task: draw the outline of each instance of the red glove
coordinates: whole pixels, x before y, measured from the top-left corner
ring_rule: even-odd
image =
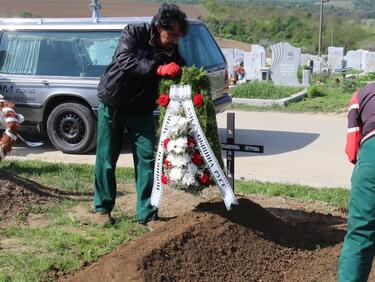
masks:
[[[157,75],[162,76],[169,76],[172,78],[179,76],[181,74],[181,70],[180,66],[173,62],[166,65],[160,65],[157,69]]]

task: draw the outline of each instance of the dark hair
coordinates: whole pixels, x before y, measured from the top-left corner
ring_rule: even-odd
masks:
[[[159,9],[157,14],[153,17],[153,18],[151,22],[152,27],[159,26],[168,31],[169,31],[173,30],[173,26],[174,24],[178,24],[182,33],[182,35],[186,35],[187,34],[189,25],[188,24],[187,15],[182,11],[180,9],[177,5],[173,4],[171,4],[163,3]]]

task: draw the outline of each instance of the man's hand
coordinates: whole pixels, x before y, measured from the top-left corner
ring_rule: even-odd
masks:
[[[172,78],[174,78],[180,75],[181,73],[181,69],[179,65],[178,65],[174,62],[173,62],[166,65],[162,65],[157,68],[157,75],[162,76],[169,76]]]

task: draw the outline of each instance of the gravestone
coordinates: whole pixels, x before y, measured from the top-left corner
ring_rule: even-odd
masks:
[[[245,80],[262,80],[262,75],[261,71],[265,66],[265,52],[260,49],[255,49],[257,50],[253,50],[250,52],[244,52],[244,64],[245,76]]]
[[[347,52],[346,57],[346,63],[347,61],[346,67],[350,67],[355,70],[360,70],[362,69],[361,64],[362,66],[362,54],[361,50],[355,50],[357,51],[351,50]]]
[[[317,74],[321,74],[322,70],[324,67],[324,63],[323,59],[322,59],[318,57],[319,58],[315,58],[311,59],[313,60],[313,73]]]
[[[228,74],[230,77],[233,73],[234,59],[234,48],[221,48],[222,52],[226,59],[228,68]]]
[[[375,52],[368,52],[365,54],[364,63],[364,72],[366,73],[375,72]]]
[[[272,53],[272,57],[271,76],[273,82],[278,85],[299,86],[300,84],[298,80],[297,74],[299,65],[301,52],[300,48],[293,47],[293,46],[286,42],[281,42],[271,46]]]
[[[245,60],[244,59],[244,51],[240,49],[236,48],[221,48],[222,51],[226,59],[228,68],[228,74],[229,76],[233,75],[233,70],[235,65],[241,61]]]
[[[361,65],[361,70],[364,71],[365,65],[365,58],[367,53],[369,53],[369,51],[367,50],[360,49],[361,51],[361,58],[362,56]]]
[[[309,54],[301,54],[300,62],[300,66],[308,66],[309,62],[311,58],[311,55]]]
[[[327,65],[328,63],[328,67],[333,73],[336,69],[340,69],[343,67],[344,53],[344,48],[342,47],[328,47],[328,58]]]
[[[253,44],[252,43],[250,51],[251,50],[252,51],[259,51],[261,53],[262,59],[262,67],[264,68],[266,65],[266,49],[262,46],[257,44]]]
[[[309,70],[303,70],[302,77],[302,85],[305,87],[307,87],[311,85],[312,78],[311,71]]]

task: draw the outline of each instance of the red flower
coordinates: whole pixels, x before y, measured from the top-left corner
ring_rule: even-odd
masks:
[[[172,167],[172,165],[170,161],[166,158],[164,160],[164,164],[168,169]]]
[[[203,173],[199,178],[200,185],[201,184],[205,186],[209,186],[210,181],[210,177],[207,173]]]
[[[168,94],[169,93],[163,93],[159,95],[158,102],[159,105],[164,107],[168,106],[169,102],[170,102],[170,98]]]
[[[204,102],[203,99],[203,95],[200,93],[196,93],[193,97],[193,102],[196,107],[202,107]]]
[[[164,149],[167,149],[167,146],[170,140],[169,138],[166,138],[163,142]]]
[[[193,148],[196,144],[196,143],[193,137],[188,137],[187,142],[187,144],[189,148]]]
[[[202,165],[203,163],[203,159],[200,153],[199,152],[195,152],[192,157],[192,161],[193,163],[194,164],[198,166]]]
[[[163,173],[161,177],[161,180],[162,184],[167,185],[169,181],[168,177]]]

